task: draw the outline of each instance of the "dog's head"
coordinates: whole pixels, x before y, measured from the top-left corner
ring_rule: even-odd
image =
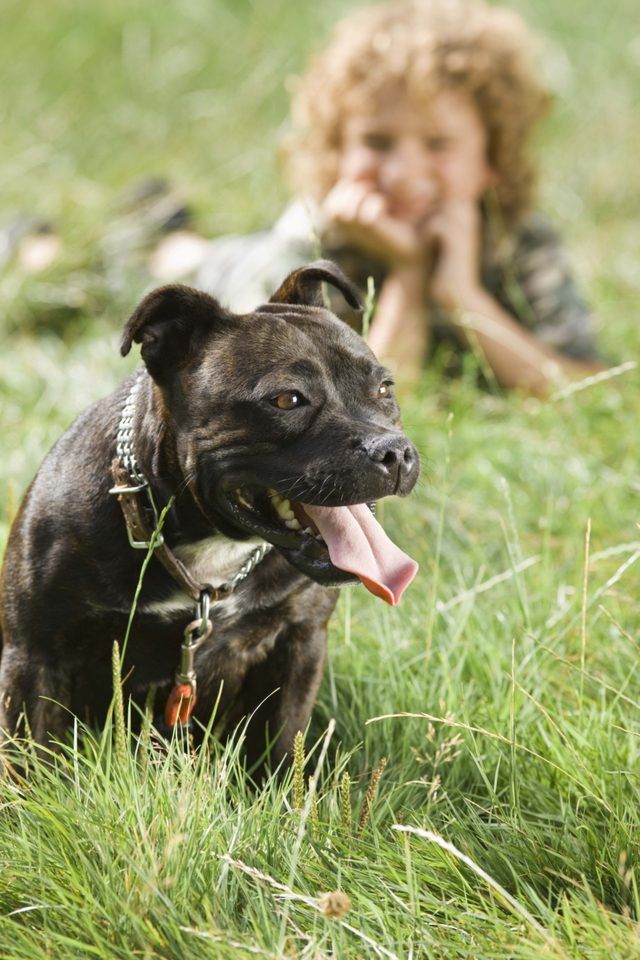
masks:
[[[360,578],[370,589],[394,603],[406,584],[407,569],[398,573],[399,559],[388,556],[394,549],[371,514],[372,505],[384,496],[409,494],[419,474],[418,453],[402,431],[391,378],[359,335],[322,305],[322,282],[336,286],[352,307],[360,307],[358,293],[339,268],[329,261],[319,261],[292,272],[267,303],[248,315],[233,315],[208,294],[180,285],[165,286],[148,294],[125,327],[121,352],[126,355],[133,341],[141,343],[143,360],[159,389],[181,470],[198,505],[213,525],[229,538],[259,536],[270,542],[295,566],[317,582],[335,584]],[[403,580],[399,588],[377,584],[376,580]],[[379,575],[379,565],[393,567],[397,572]]]

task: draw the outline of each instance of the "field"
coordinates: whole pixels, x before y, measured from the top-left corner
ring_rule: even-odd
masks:
[[[637,160],[640,150],[640,29],[634,0],[589,6],[582,0],[522,0],[516,5],[548,39],[541,62],[558,100],[537,144],[544,174],[541,203],[566,235],[578,273],[599,317],[599,340],[613,369],[542,401],[478,389],[472,362],[455,382],[428,370],[415,397],[404,405],[405,425],[424,457],[421,484],[411,499],[385,505],[385,526],[421,563],[420,576],[396,611],[357,589],[344,591],[332,625],[328,668],[306,740],[304,775],[251,792],[242,776],[236,742],[194,757],[177,748],[159,756],[145,733],[127,749],[109,730],[78,732],[56,769],[33,762],[29,782],[0,781],[0,956],[9,960],[57,958],[407,958],[639,958],[640,704],[638,472],[640,235]],[[71,0],[5,0],[1,40],[3,217],[22,209],[55,222],[64,242],[63,263],[34,279],[10,262],[2,270],[0,329],[0,552],[20,497],[47,449],[83,406],[108,392],[138,360],[117,355],[120,326],[144,290],[139,277],[126,273],[109,289],[94,276],[123,189],[147,174],[167,176],[193,205],[200,230],[212,235],[267,226],[287,197],[278,173],[277,145],[286,128],[287,82],[349,4],[342,1],[214,0],[75,2]]]

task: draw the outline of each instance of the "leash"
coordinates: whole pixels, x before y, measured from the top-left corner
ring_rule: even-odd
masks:
[[[227,598],[264,558],[271,549],[271,544],[265,542],[256,548],[234,576],[217,587],[196,581],[167,544],[161,532],[152,537],[158,526],[158,512],[149,482],[140,468],[133,447],[134,421],[137,395],[140,389],[145,370],[141,369],[126,398],[118,425],[116,439],[116,456],[110,465],[114,485],[108,492],[116,496],[124,517],[129,543],[133,549],[149,550],[153,545],[154,554],[181,589],[195,601],[195,617],[185,628],[181,646],[180,663],[175,675],[175,682],[164,709],[164,722],[170,733],[177,724],[188,726],[197,700],[197,677],[195,669],[195,652],[212,635],[213,627],[210,615],[211,604]]]

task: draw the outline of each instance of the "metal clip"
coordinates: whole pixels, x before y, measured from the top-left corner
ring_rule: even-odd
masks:
[[[119,496],[133,495],[143,491],[146,491],[156,528],[158,524],[158,514],[150,486],[147,480],[143,479],[138,485],[132,485],[114,486],[109,490],[109,494]],[[133,536],[128,521],[126,527],[127,535],[130,546],[134,549],[143,549],[148,550],[151,546],[152,540],[136,540]],[[164,544],[164,538],[162,533],[158,532],[153,542],[154,549]]]
[[[148,483],[146,480],[137,485],[125,485],[121,486],[117,485],[110,488],[108,492],[109,494],[118,496],[122,495],[138,493],[148,487]]]
[[[130,528],[127,525],[127,533],[130,546],[134,549],[143,549],[148,550],[151,546],[152,542],[151,540],[147,541],[135,540],[132,535]],[[159,532],[153,542],[154,549],[164,544],[164,536]]]
[[[200,646],[212,633],[213,625],[210,619],[210,595],[204,591],[196,606],[196,617],[185,628],[183,641],[181,645],[181,656],[180,667],[176,675],[176,684],[191,684],[195,698],[196,686],[196,676],[194,664],[195,658],[195,653]]]

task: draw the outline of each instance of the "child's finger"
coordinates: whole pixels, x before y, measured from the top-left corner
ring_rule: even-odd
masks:
[[[338,221],[350,221],[356,219],[359,206],[368,193],[367,187],[361,183],[350,181],[340,181],[327,196],[324,205],[325,212],[332,219]]]
[[[435,214],[426,221],[421,231],[421,235],[425,240],[430,239],[442,239],[445,232],[445,224],[441,214]]]
[[[386,212],[387,205],[385,198],[382,194],[370,192],[361,198],[358,205],[356,214],[358,219],[363,223],[370,224],[374,222]]]

